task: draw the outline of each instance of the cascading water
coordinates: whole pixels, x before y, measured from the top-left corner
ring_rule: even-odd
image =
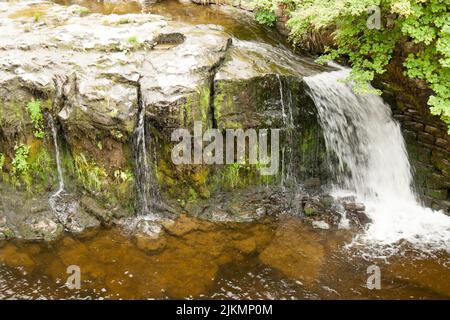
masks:
[[[58,178],[58,187],[57,191],[50,196],[49,201],[50,206],[57,216],[60,222],[64,225],[66,224],[68,212],[67,208],[69,204],[63,200],[64,196],[64,191],[65,187],[63,175],[62,170],[60,152],[58,142],[58,138],[57,131],[52,115],[48,115],[48,123],[50,127],[55,151],[55,157],[57,166]]]
[[[59,195],[64,189],[65,185],[64,184],[64,180],[62,170],[60,154],[57,137],[57,131],[54,123],[53,118],[50,114],[49,116],[49,123],[52,133],[53,140],[55,152],[57,168],[59,183],[59,187],[57,191],[53,196]]]
[[[278,81],[279,87],[280,100],[283,125],[283,128],[286,133],[286,139],[289,140],[289,143],[284,143],[281,152],[281,166],[282,164],[281,170],[282,170],[281,174],[280,185],[284,189],[287,183],[293,175],[292,174],[292,169],[293,151],[290,146],[294,144],[294,140],[293,135],[295,129],[293,119],[292,105],[291,101],[286,102],[286,97],[282,79],[278,73],[276,76]],[[298,185],[294,181],[293,185]],[[291,94],[290,93],[289,89],[287,93]]]
[[[137,212],[139,216],[145,216],[150,220],[158,218],[150,211],[156,204],[157,195],[154,182],[152,178],[152,169],[149,162],[147,151],[146,135],[145,116],[145,106],[140,95],[140,88],[138,88],[138,102],[139,100],[137,125],[135,131],[135,143],[134,147],[135,151],[135,172],[137,195]]]
[[[145,137],[145,108],[141,107],[139,111],[137,125],[135,133],[136,137],[136,146],[135,144],[136,152],[135,164],[137,173],[136,175],[138,198],[139,208],[140,212],[145,214],[149,212],[148,197],[148,169],[148,162],[146,146]]]
[[[278,74],[276,74],[279,85],[280,99],[282,110],[283,123],[286,124],[286,117],[287,117],[285,109],[284,97],[283,90],[283,86],[280,75]]]
[[[286,110],[285,97],[282,80],[279,74],[276,74],[279,85],[280,99],[282,110],[283,122],[285,126],[293,127],[294,126],[293,121],[293,116],[292,107],[291,103],[287,103],[289,104],[287,105],[289,114],[290,115],[286,114]]]
[[[337,161],[329,162],[338,181],[334,184],[334,193],[337,194],[350,191],[357,199],[365,204],[367,213],[372,221],[365,233],[355,239],[355,243],[364,243],[391,249],[401,240],[405,240],[421,250],[437,250],[442,249],[450,251],[450,218],[442,213],[420,206],[412,189],[412,176],[403,138],[398,124],[392,119],[390,109],[379,96],[371,94],[354,95],[351,86],[342,82],[349,74],[349,70],[342,69],[337,71],[318,74],[304,79],[309,89],[309,93],[315,104],[323,131],[327,150],[330,156],[335,156]]]

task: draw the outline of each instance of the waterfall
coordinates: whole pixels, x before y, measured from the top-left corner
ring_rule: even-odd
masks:
[[[351,86],[342,82],[349,74],[349,70],[343,69],[337,71],[318,74],[304,79],[309,89],[309,93],[316,106],[320,123],[324,132],[326,147],[330,157],[336,161],[330,161],[330,166],[336,178],[333,188],[336,195],[349,192],[366,205],[366,212],[373,222],[369,225],[365,233],[355,240],[383,247],[396,248],[395,244],[402,239],[423,250],[430,249],[436,250],[441,249],[450,250],[450,218],[441,212],[422,207],[418,202],[412,188],[413,179],[404,141],[398,123],[392,119],[390,108],[379,96],[371,94],[354,95]]]
[[[280,100],[282,108],[282,113],[283,123],[285,126],[286,122],[286,115],[284,99],[283,88],[283,86],[280,75],[278,74],[276,75],[278,80],[279,84]]]
[[[300,170],[299,166],[300,162],[300,146],[299,142],[302,135],[302,128],[299,127],[299,122],[294,123],[294,111],[297,107],[294,103],[290,80],[289,77],[285,77],[275,74],[278,81],[281,110],[283,134],[283,141],[281,145],[281,169],[279,186],[285,198],[285,203],[284,210],[294,215],[301,212],[301,199],[304,194],[304,191],[298,181]]]
[[[55,151],[55,155],[57,167],[59,183],[59,187],[55,194],[53,196],[59,195],[64,189],[65,186],[63,176],[61,163],[59,145],[58,147],[57,132],[56,127],[55,127],[52,115],[49,115],[49,123],[52,133],[54,147]]]
[[[58,144],[58,139],[57,130],[51,113],[48,118],[48,123],[51,130],[53,143],[55,151],[55,155],[57,167],[58,177],[58,187],[57,191],[50,196],[49,201],[50,206],[57,216],[60,222],[64,225],[66,224],[67,216],[67,205],[63,199],[64,192],[65,186],[63,176],[61,163],[60,152]]]
[[[279,84],[280,102],[282,107],[282,119],[284,127],[286,127],[286,114],[285,107],[283,90],[283,86],[280,75],[276,74],[277,79]],[[284,145],[281,151],[281,175],[280,184],[283,189],[285,186],[285,179],[287,174],[284,172],[286,171],[285,154],[286,151]]]
[[[153,179],[152,168],[150,165],[147,152],[145,116],[145,106],[140,95],[140,88],[138,88],[138,102],[139,100],[137,123],[135,131],[135,143],[134,147],[135,157],[135,172],[137,195],[137,212],[139,216],[147,216],[150,218],[156,218],[150,210],[156,205],[157,192],[156,191],[156,183]]]
[[[276,74],[279,85],[280,99],[282,110],[283,124],[291,129],[294,125],[293,116],[292,105],[293,104],[289,103],[287,105],[289,113],[289,119],[286,113],[285,93],[284,95],[283,83],[281,78],[279,74]],[[288,121],[286,121],[286,118],[288,118]]]

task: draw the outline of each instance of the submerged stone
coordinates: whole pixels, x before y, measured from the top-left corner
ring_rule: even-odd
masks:
[[[326,230],[330,229],[330,225],[324,221],[313,221],[312,224],[313,227],[316,228]]]
[[[166,246],[166,240],[163,238],[154,238],[139,234],[135,236],[136,242],[136,246],[140,249],[150,253],[154,253],[163,250]]]
[[[0,263],[6,264],[8,266],[16,268],[23,268],[26,272],[30,272],[34,270],[36,264],[28,254],[21,252],[19,248],[15,244],[10,243],[5,246],[0,248]]]
[[[284,273],[287,276],[301,281],[308,285],[312,285],[318,277],[321,271],[325,256],[325,251],[324,247],[320,242],[320,236],[304,227],[300,222],[293,219],[288,219],[279,226],[273,239],[269,245],[263,250],[259,256],[261,262]]]

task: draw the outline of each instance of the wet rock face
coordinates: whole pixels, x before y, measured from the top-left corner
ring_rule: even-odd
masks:
[[[84,213],[70,218],[72,229],[80,229],[84,225],[109,224],[114,218],[133,213],[134,193],[133,175],[135,151],[133,146],[139,109],[143,109],[148,152],[154,163],[156,182],[167,198],[185,203],[208,198],[218,189],[231,189],[261,183],[254,168],[207,167],[200,165],[174,166],[170,154],[173,143],[170,135],[174,129],[182,127],[191,129],[194,121],[201,121],[204,128],[278,128],[289,127],[292,132],[301,127],[299,135],[281,138],[283,144],[295,143],[291,157],[304,162],[295,170],[306,176],[320,175],[317,163],[321,157],[317,123],[311,103],[304,94],[302,78],[321,71],[310,59],[296,57],[286,49],[256,42],[235,40],[218,25],[194,25],[177,22],[153,14],[137,14],[111,15],[91,14],[77,4],[67,7],[44,1],[0,3],[2,36],[0,44],[0,154],[4,156],[3,169],[9,176],[14,169],[13,159],[17,157],[16,145],[32,145],[27,161],[41,168],[43,178],[51,171],[53,179],[39,189],[47,192],[53,189],[56,181],[50,130],[46,122],[40,125],[45,134],[43,139],[36,135],[36,122],[27,105],[31,101],[37,101],[44,120],[49,112],[54,116],[62,149],[63,172],[75,182],[77,188],[95,200],[82,200],[78,208]],[[33,189],[38,184],[34,173],[23,177],[16,177],[24,188]],[[48,158],[47,167],[40,165],[45,152]],[[95,218],[90,221],[83,218],[86,214]],[[0,178],[4,183],[12,180]]]
[[[33,196],[24,192],[18,191],[11,187],[0,184],[0,239],[9,239],[14,238],[30,240],[39,240],[52,241],[58,239],[66,231],[73,233],[80,233],[92,228],[98,227],[100,223],[95,216],[85,211],[73,197],[68,195],[56,202],[55,207],[51,207],[51,203],[46,197]]]
[[[300,210],[300,214],[304,216],[311,224],[313,228],[325,230],[348,229],[352,228],[357,230],[366,227],[364,226],[373,221],[366,215],[364,204],[354,202],[354,199],[346,198],[337,198],[324,194],[319,195],[304,195],[297,201],[301,201]]]
[[[241,189],[232,196],[227,192],[219,192],[209,199],[197,201],[196,203],[189,203],[184,208],[190,215],[211,221],[228,222],[247,222],[260,221],[267,216],[276,216],[289,210],[286,206],[285,198],[274,188],[259,187],[261,188],[251,187],[245,189]]]
[[[52,210],[47,202],[43,202],[37,198],[17,191],[12,188],[7,188],[0,185],[0,236],[3,238],[19,238],[33,240],[43,240],[50,241],[56,239],[63,234],[64,228]]]

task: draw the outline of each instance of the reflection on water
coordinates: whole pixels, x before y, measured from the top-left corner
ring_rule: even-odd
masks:
[[[260,41],[274,45],[281,44],[286,44],[286,39],[274,30],[258,24],[250,14],[228,6],[207,6],[190,3],[184,4],[174,0],[166,0],[156,4],[150,4],[141,6],[138,2],[128,1],[114,3],[86,0],[55,0],[54,2],[64,5],[77,4],[89,8],[92,13],[113,14],[144,13],[148,13],[160,15],[172,19],[170,20],[193,24],[216,24],[224,27],[225,31],[238,39]]]
[[[71,235],[52,243],[35,243],[16,241],[0,243],[0,298],[74,298],[137,299],[198,298],[283,299],[372,298],[437,299],[450,297],[450,281],[449,256],[444,254],[433,258],[422,258],[409,255],[393,258],[388,261],[365,261],[344,250],[343,245],[353,236],[347,232],[316,231],[293,217],[248,224],[212,223],[182,216],[175,224],[166,226],[164,234],[156,239],[145,236],[127,236],[115,228],[86,233],[76,237]],[[69,265],[78,265],[81,270],[81,290],[70,290],[64,285],[68,276],[66,270]],[[366,287],[367,277],[367,266],[377,264],[381,270],[381,290],[370,290]]]

